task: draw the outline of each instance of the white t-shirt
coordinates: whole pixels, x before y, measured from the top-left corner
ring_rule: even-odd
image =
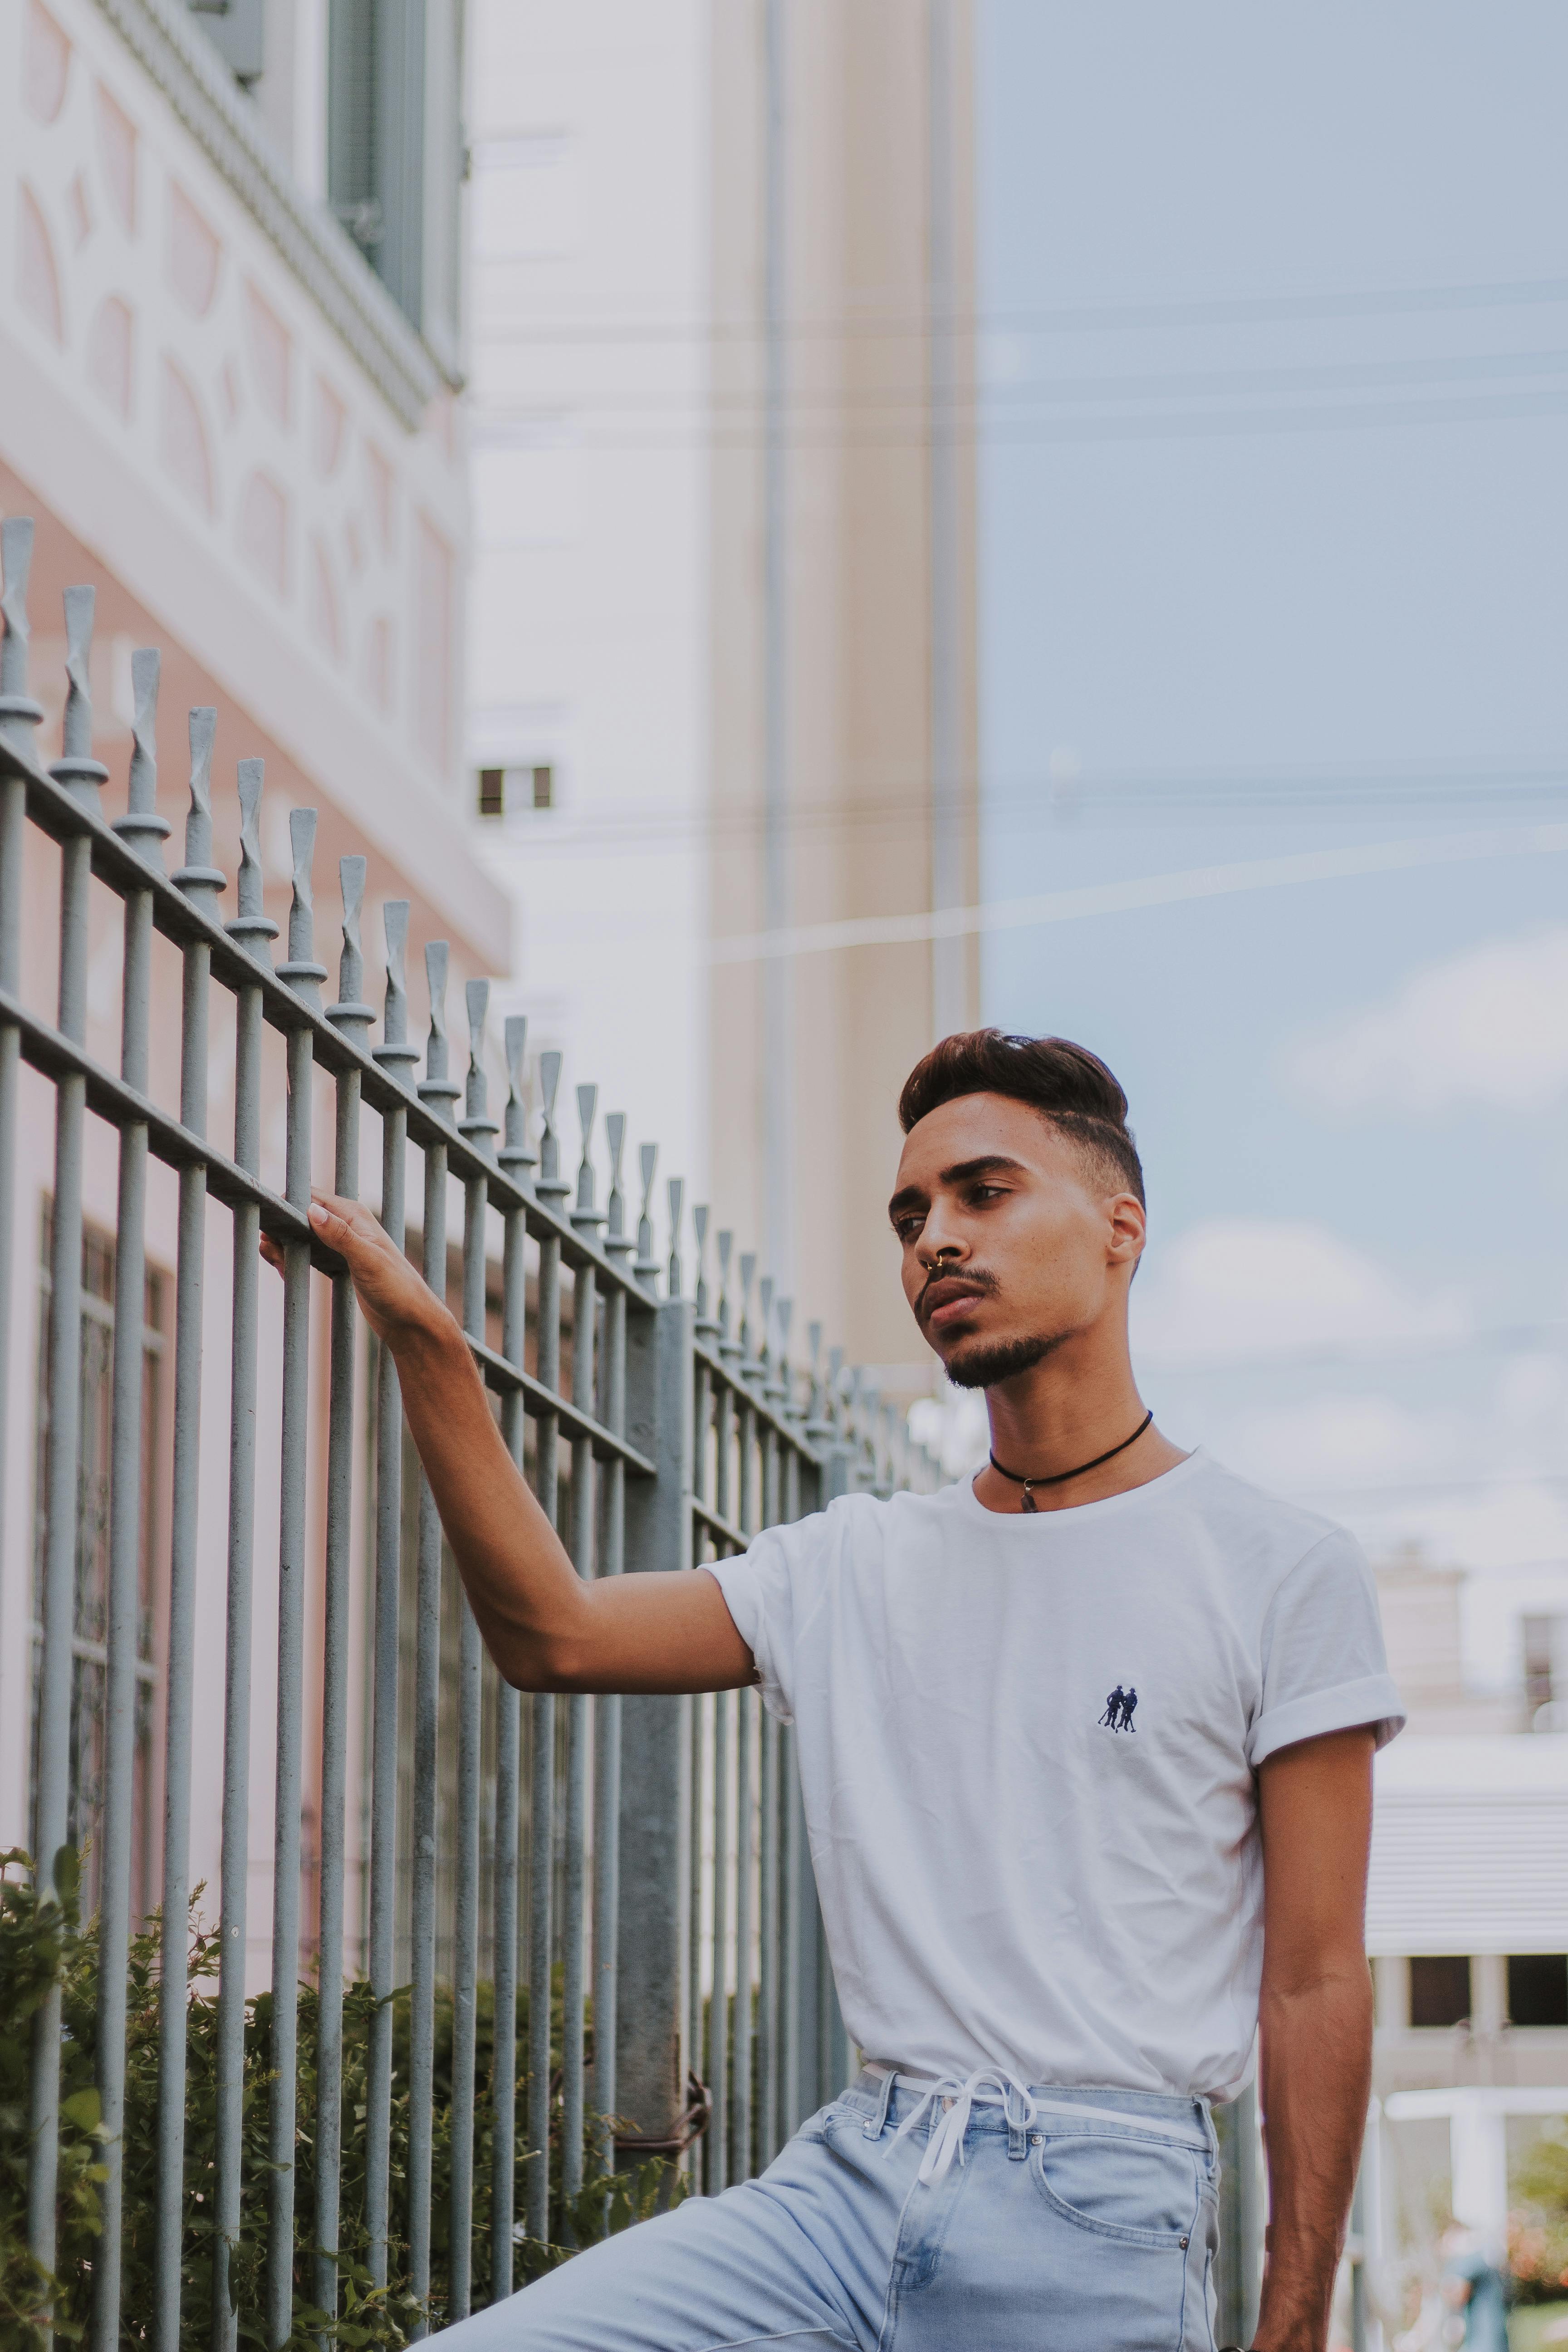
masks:
[[[1278,1748],[1338,1728],[1373,1723],[1381,1746],[1405,1719],[1386,1666],[1374,1590],[1360,1549],[1343,1529],[1257,1490],[1200,1452],[1152,1482],[1100,1502],[1032,1516],[987,1512],[966,1479],[932,1496],[845,1496],[809,1519],[769,1531],[712,1570],[757,1664],[764,1703],[795,1727],[809,1842],[842,2011],[850,2037],[868,2058],[929,2074],[1001,2065],[1024,2081],[1232,2096],[1247,2076],[1261,1972],[1262,1879],[1254,1769]]]

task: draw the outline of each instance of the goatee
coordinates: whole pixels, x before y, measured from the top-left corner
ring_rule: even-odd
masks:
[[[988,1344],[979,1342],[957,1349],[944,1363],[945,1377],[952,1385],[963,1389],[988,1389],[1033,1368],[1059,1346],[1066,1333],[1016,1339]]]

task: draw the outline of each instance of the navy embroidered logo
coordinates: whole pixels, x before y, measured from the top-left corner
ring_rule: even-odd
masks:
[[[1099,1725],[1118,1733],[1123,1731],[1135,1732],[1132,1717],[1138,1703],[1138,1696],[1135,1687],[1130,1686],[1124,1690],[1119,1683],[1108,1696],[1105,1710],[1098,1720]]]

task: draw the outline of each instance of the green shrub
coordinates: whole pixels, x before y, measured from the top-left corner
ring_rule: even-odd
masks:
[[[1527,2302],[1557,2300],[1568,2286],[1568,2137],[1560,2125],[1543,2129],[1521,2163],[1511,2188],[1524,2209],[1510,2215],[1509,2257],[1519,2298]]]
[[[80,2337],[89,2315],[105,2138],[93,2077],[98,1969],[97,1922],[80,1923],[76,1856],[61,1852],[53,1902],[38,1900],[26,1854],[0,1853],[0,2352],[47,2352],[47,2332]],[[410,2001],[406,1987],[394,1996],[394,2084],[391,2144],[391,2276],[384,2290],[372,2284],[364,2213],[364,2115],[370,2030],[377,2001],[365,1979],[345,1984],[338,2311],[316,2308],[313,2217],[319,2008],[314,1987],[300,1988],[298,2029],[293,2352],[332,2339],[353,2352],[377,2346],[396,2352],[421,2319],[442,2325],[448,2301],[453,2004],[450,1988],[437,1988],[434,2100],[431,2285],[426,2305],[415,2297],[406,2273]],[[156,2123],[161,1923],[155,1916],[131,1946],[123,2175],[121,2343],[142,2352],[151,2341],[156,2213]],[[216,2143],[216,2092],[217,1936],[198,1920],[195,1890],[186,1941],[187,2026],[181,2352],[201,2352],[210,2338]],[[684,2190],[684,2177],[657,2158],[631,2173],[605,2173],[599,2159],[601,2120],[593,2117],[583,2189],[568,2204],[561,2192],[561,2099],[552,2092],[550,2237],[529,2241],[514,2229],[513,2284],[521,2284],[567,2259],[572,2250],[644,2217]],[[268,2175],[271,1994],[263,1992],[246,2004],[241,2220],[229,2271],[241,2338],[259,2347]],[[33,2018],[56,1983],[62,1989],[63,2025],[57,2273],[51,2279],[26,2249],[26,2185]],[[479,1988],[471,2279],[475,2309],[489,2300],[492,2091],[497,2049],[493,1986]],[[526,2090],[528,1991],[519,1992],[510,2053],[521,2119]],[[559,1970],[552,2000],[552,2082],[558,2079],[561,2019]],[[515,2156],[513,2213],[521,2216],[528,2156]]]

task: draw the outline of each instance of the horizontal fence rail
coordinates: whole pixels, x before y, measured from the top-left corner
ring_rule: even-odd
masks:
[[[214,860],[213,713],[190,713],[189,805],[181,863],[166,873],[157,803],[158,655],[139,651],[126,807],[107,819],[89,684],[93,593],[68,591],[62,757],[46,770],[33,754],[26,582],[32,527],[4,523],[0,636],[0,1280],[11,1285],[25,1064],[53,1098],[36,1581],[32,1914],[39,1933],[73,1935],[89,1967],[91,2102],[71,2091],[87,2059],[69,2008],[79,1979],[62,1966],[32,2014],[26,2230],[40,2323],[93,2340],[233,2352],[240,2337],[416,2336],[505,2294],[527,2276],[679,2183],[709,2194],[765,2166],[799,2119],[846,2078],[849,2057],[815,1899],[790,1736],[752,1690],[696,1699],[520,1696],[494,1674],[445,1549],[429,1489],[405,1439],[398,1375],[308,1221],[311,1179],[356,1196],[379,1122],[379,1218],[459,1315],[505,1441],[585,1577],[688,1567],[742,1551],[761,1530],[854,1490],[937,1482],[936,1466],[812,1328],[804,1370],[789,1360],[790,1306],[694,1211],[697,1276],[683,1281],[684,1196],[668,1185],[668,1244],[656,1252],[656,1150],[641,1146],[636,1234],[628,1227],[623,1119],[575,1088],[576,1141],[559,1127],[561,1055],[530,1063],[522,1018],[508,1018],[499,1119],[489,1110],[486,982],[465,986],[466,1067],[447,1032],[447,948],[426,947],[428,1032],[410,1041],[406,904],[384,904],[379,1041],[362,937],[366,860],[341,861],[342,943],[333,999],[314,924],[315,813],[290,811],[284,955],[275,963],[261,849],[261,762],[238,763],[239,863],[233,893]],[[58,990],[52,1019],[26,1000],[23,874],[47,838],[58,860]],[[109,1364],[101,1622],[83,1633],[84,1467]],[[89,1050],[94,929],[117,901],[121,1048],[116,1069]],[[257,1885],[253,1761],[271,1732],[270,1957],[258,1983],[247,1917]],[[178,1112],[154,1099],[155,942],[180,965]],[[164,1166],[178,1186],[171,1334],[148,1303],[167,1286],[148,1267],[149,1170]],[[221,1585],[221,1743],[197,1756],[201,1614]],[[78,1923],[85,1710],[99,1717],[94,1925]],[[215,1921],[192,1884],[198,1773],[222,1772]],[[111,1255],[94,1240],[83,1179],[95,1123],[118,1145]],[[209,1134],[208,1077],[219,1009],[234,1041],[232,1136]],[[205,1553],[199,1490],[226,1463],[226,1537],[221,1579]],[[161,1743],[158,1832],[138,1833],[139,1758]],[[268,1181],[268,1057],[281,1049],[282,1182]],[[261,1285],[260,1237],[282,1256],[280,1339]],[[89,2259],[81,2260],[71,2200],[97,2199]],[[216,1204],[233,1231],[209,1283],[209,1223]],[[276,1528],[277,1571],[258,1558],[258,1527]],[[252,1723],[252,1691],[275,1692],[274,1721]],[[14,1433],[20,1400],[0,1396],[0,1428]]]

